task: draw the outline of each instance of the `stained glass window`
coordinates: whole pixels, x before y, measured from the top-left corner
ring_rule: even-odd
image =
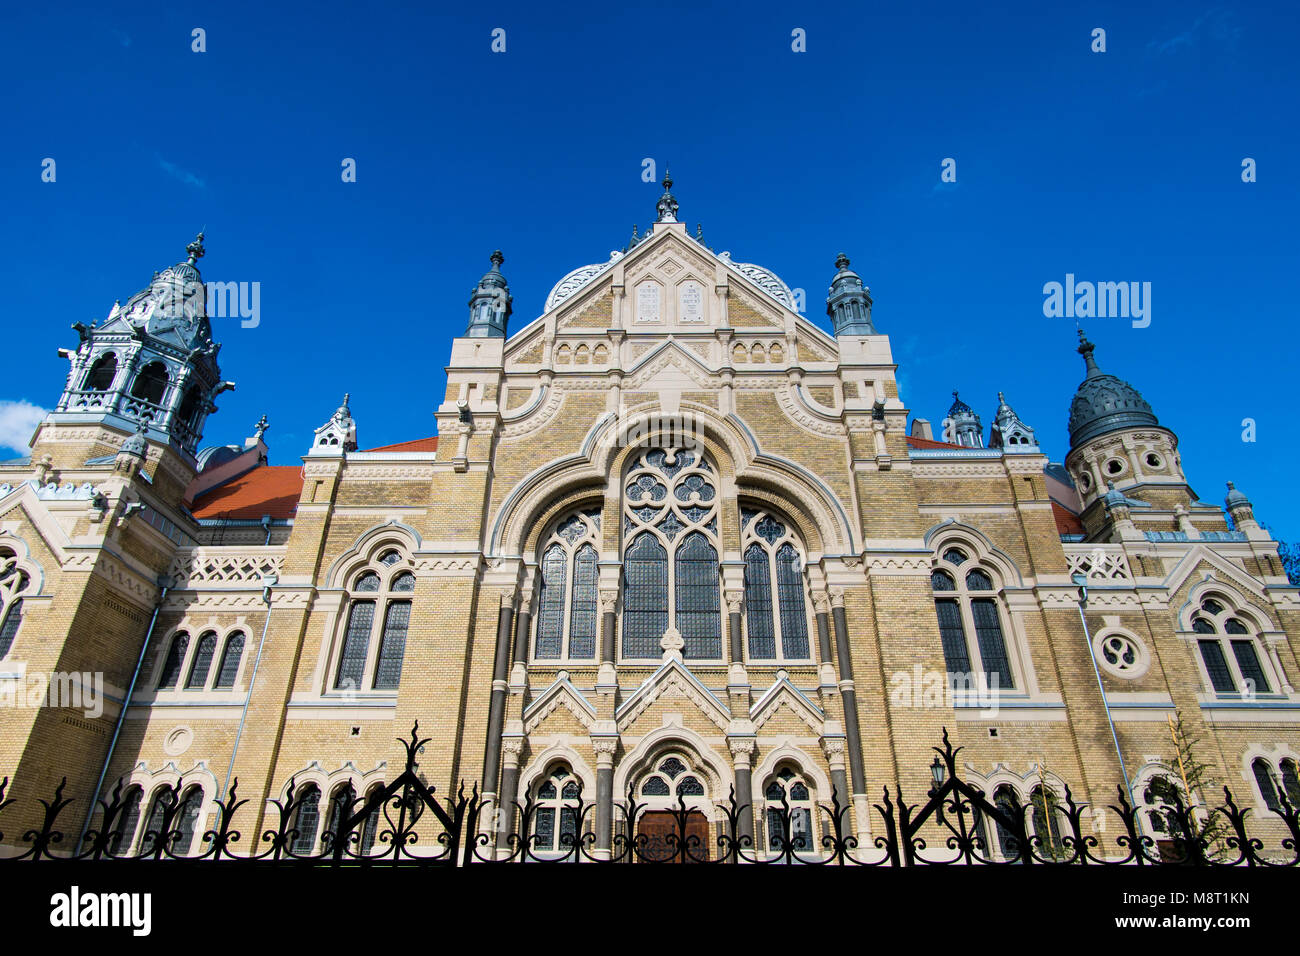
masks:
[[[1215,691],[1219,693],[1233,693],[1237,691],[1236,683],[1229,669],[1220,642],[1213,640],[1200,640],[1198,643],[1207,672]]]
[[[159,689],[170,689],[175,687],[181,675],[183,665],[189,644],[189,635],[181,631],[174,638],[165,661],[158,685]]]
[[[771,575],[768,553],[760,544],[754,543],[747,548],[745,554],[745,603],[750,657],[756,659],[771,659],[776,657],[776,641],[773,614]]]
[[[319,815],[320,789],[314,784],[308,784],[300,794],[302,802],[298,806],[293,827],[298,831],[292,842],[291,849],[294,854],[301,856],[311,854],[315,849],[319,824]]]
[[[187,689],[201,689],[205,687],[210,667],[215,653],[217,638],[215,633],[207,632],[201,636],[190,668],[190,672],[185,685]]]
[[[965,675],[971,671],[965,633],[958,604],[955,600],[936,600],[935,604],[947,670],[950,674]]]
[[[643,531],[626,550],[624,564],[623,656],[631,658],[656,658],[660,656],[660,641],[667,629],[668,621],[668,576],[667,553],[651,533]]]
[[[971,601],[971,608],[985,676],[989,687],[993,687],[993,675],[997,675],[998,687],[1003,689],[1015,687],[1009,664],[997,609],[994,601],[985,599]]]
[[[370,633],[374,622],[375,608],[375,601],[354,601],[350,608],[347,628],[335,683],[335,689],[354,690],[360,688],[368,650]]]
[[[721,630],[719,569],[717,552],[702,533],[694,532],[686,538],[678,548],[675,556],[677,613],[676,625],[685,642],[683,657],[690,659],[713,659],[721,657]]]
[[[1230,643],[1237,663],[1243,678],[1251,683],[1246,686],[1252,688],[1254,693],[1270,693],[1271,689],[1255,648],[1254,642],[1250,640],[1232,640]]]
[[[1258,787],[1268,809],[1275,811],[1281,810],[1281,804],[1272,771],[1267,761],[1262,758],[1256,758],[1252,763],[1252,770]]]
[[[776,556],[776,568],[783,652],[786,659],[800,659],[810,657],[804,587],[801,570],[801,558],[790,543],[780,546]]]
[[[587,659],[595,657],[598,620],[598,555],[596,549],[589,544],[584,544],[575,554],[572,594],[572,605],[569,640],[569,657],[573,659]]]
[[[113,835],[109,844],[109,854],[114,855],[123,855],[129,852],[139,820],[143,793],[142,787],[132,786],[128,790],[124,799],[122,809],[114,824]]]
[[[214,688],[233,688],[238,672],[244,647],[245,638],[243,633],[235,632],[227,638]]]
[[[967,686],[971,674],[981,674],[986,687],[1015,688],[1014,678],[997,600],[991,597],[972,598],[972,594],[997,591],[993,576],[981,567],[967,567],[955,575],[941,568],[932,568],[931,581],[946,667],[956,686]],[[949,547],[942,552],[942,560],[948,565],[959,569],[972,559],[961,548]],[[978,655],[978,667],[971,666]]]
[[[1286,796],[1293,808],[1300,809],[1300,773],[1297,772],[1297,762],[1289,757],[1280,761],[1279,767]]]
[[[179,857],[192,853],[197,823],[203,799],[203,791],[197,786],[188,789],[183,797],[181,806],[174,818],[173,828],[178,832],[171,851]]]
[[[383,634],[380,643],[374,683],[374,689],[393,690],[399,687],[405,647],[411,612],[411,601],[390,601],[387,608]]]

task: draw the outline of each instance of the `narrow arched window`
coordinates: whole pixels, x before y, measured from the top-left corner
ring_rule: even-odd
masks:
[[[810,656],[808,615],[803,576],[802,550],[786,520],[760,510],[741,507],[742,543],[745,559],[745,625],[750,660],[807,660]]]
[[[181,676],[183,666],[189,647],[189,635],[184,632],[178,632],[173,639],[164,662],[158,685],[159,689],[163,690],[175,688]]]
[[[141,839],[140,854],[145,855],[153,853],[157,848],[164,835],[162,829],[167,812],[176,799],[176,795],[170,786],[161,786],[154,795]],[[173,816],[173,828],[177,819]]]
[[[23,595],[28,591],[31,582],[29,576],[17,567],[17,556],[11,551],[0,549],[0,659],[8,654],[13,645],[23,618]]]
[[[201,690],[205,687],[212,662],[215,655],[217,639],[216,634],[212,632],[207,632],[200,637],[190,668],[189,675],[185,684],[186,689],[197,689]]]
[[[235,632],[228,637],[225,644],[217,676],[213,687],[220,689],[233,688],[238,674],[245,642],[245,635],[241,632]]]
[[[1256,758],[1252,763],[1252,772],[1261,795],[1267,808],[1273,811],[1281,811],[1281,806],[1276,781],[1268,761],[1263,758]]]
[[[578,839],[579,812],[581,787],[566,765],[556,767],[538,787],[536,793],[536,809],[533,819],[533,850],[539,852],[570,852]]]
[[[544,541],[538,576],[538,595],[533,654],[535,660],[590,660],[595,658],[598,621],[598,595],[600,528],[600,509],[585,508],[560,518]]]
[[[297,831],[291,846],[292,853],[299,856],[306,856],[312,854],[316,846],[319,818],[320,788],[314,784],[309,784],[297,795],[301,801],[297,806],[293,827]]]
[[[102,355],[94,362],[86,376],[84,384],[84,389],[92,391],[106,391],[111,388],[117,373],[117,357],[112,351]]]
[[[388,600],[385,621],[380,643],[374,682],[374,689],[396,690],[399,686],[412,605],[409,600]],[[404,572],[391,579],[389,591],[393,594],[411,594],[414,590],[415,580],[414,575],[408,572]]]
[[[1197,642],[1205,672],[1216,694],[1242,694],[1245,698],[1273,693],[1268,671],[1262,661],[1258,636],[1253,626],[1247,623],[1247,616],[1218,600],[1208,598],[1203,600],[1192,622],[1192,631],[1199,635]]]
[[[366,816],[363,821],[358,853],[366,857],[371,854],[380,822],[380,807],[376,805]],[[367,803],[376,798],[383,790],[383,784],[375,784],[368,792],[366,798]]]
[[[701,452],[683,448],[660,448],[633,455],[624,484],[624,570],[623,657],[635,659],[659,659],[662,639],[671,627],[681,634],[684,658],[721,660],[721,586],[718,562],[717,525],[718,501],[715,471]]]
[[[341,843],[346,849],[349,835],[343,832],[343,826],[353,811],[356,793],[350,782],[336,788],[330,800],[329,815],[323,837],[325,851],[331,852]]]
[[[816,838],[813,832],[813,802],[809,787],[802,776],[790,767],[782,767],[768,782],[764,790],[768,850],[778,853],[786,852],[786,839],[783,822],[785,807],[789,806],[789,848],[795,852],[813,850]]]
[[[131,392],[132,397],[157,405],[161,405],[169,379],[166,365],[158,360],[146,365],[136,376]]]
[[[1014,789],[1008,784],[1003,784],[995,789],[992,802],[1003,815],[1012,821],[1020,815]],[[1019,840],[1014,836],[1012,831],[999,820],[995,819],[999,851],[1003,859],[1008,860],[1018,859],[1022,851]]]
[[[1052,859],[1057,858],[1065,851],[1061,839],[1057,815],[1059,811],[1059,801],[1055,793],[1051,788],[1040,785],[1031,790],[1032,816],[1035,835],[1040,839],[1037,848],[1039,853]]]
[[[140,786],[134,785],[128,789],[123,800],[123,805],[115,823],[108,846],[109,855],[119,856],[129,852],[133,842],[140,816],[143,791]]]
[[[357,573],[353,579],[333,687],[338,690],[396,690],[399,686],[411,616],[416,579],[404,554],[395,549],[388,549],[380,554],[372,566]]]
[[[187,789],[174,819],[173,827],[177,834],[171,852],[177,856],[188,856],[193,850],[196,830],[204,795],[200,787],[194,786]]]
[[[1298,769],[1296,760],[1289,758],[1280,760],[1279,767],[1283,786],[1283,790],[1288,801],[1294,809],[1300,809],[1300,773]]]
[[[950,547],[943,551],[931,574],[931,582],[943,651],[950,682],[959,687],[971,687],[976,684],[992,689],[1014,689],[1015,681],[1004,634],[1002,614],[993,577],[960,548]]]
[[[178,418],[184,426],[192,431],[196,431],[202,403],[202,392],[198,385],[193,385],[186,391],[178,411]]]

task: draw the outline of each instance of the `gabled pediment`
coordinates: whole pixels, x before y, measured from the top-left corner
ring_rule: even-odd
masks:
[[[597,718],[596,709],[571,683],[566,672],[561,672],[554,683],[528,705],[523,712],[523,724],[526,732],[532,732],[552,713],[558,708],[562,707],[569,711],[582,727],[589,730]]]
[[[783,672],[770,688],[751,707],[750,718],[756,730],[760,728],[779,712],[784,707],[788,707],[792,713],[819,735],[824,729],[825,713],[795,687]]]
[[[655,702],[666,696],[673,696],[687,700],[724,732],[730,723],[730,713],[721,701],[710,691],[679,660],[669,659],[653,674],[626,700],[616,710],[616,720],[619,733],[624,731]]]

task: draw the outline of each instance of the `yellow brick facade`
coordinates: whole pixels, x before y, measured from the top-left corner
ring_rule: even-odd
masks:
[[[419,771],[445,794],[466,780],[493,801],[535,797],[558,766],[619,805],[672,756],[702,788],[690,797],[716,828],[727,795],[740,784],[752,794],[754,837],[763,846],[765,792],[781,770],[792,770],[821,804],[841,798],[864,848],[881,824],[870,808],[886,785],[917,803],[929,787],[932,750],[947,729],[972,780],[989,791],[1012,785],[1022,801],[1041,783],[1093,804],[1112,803],[1122,776],[1071,575],[1085,573],[1090,595],[1084,612],[1128,776],[1140,800],[1143,781],[1178,770],[1168,719],[1180,715],[1213,782],[1199,800],[1230,786],[1273,833],[1252,762],[1265,759],[1282,787],[1285,761],[1300,759],[1299,591],[1286,582],[1274,542],[1247,516],[1231,534],[1220,511],[1199,505],[1175,470],[1159,488],[1119,482],[1151,508],[1109,509],[1095,493],[1082,499],[1084,533],[1062,540],[1039,453],[912,442],[886,335],[827,336],[732,261],[706,251],[675,222],[660,222],[649,236],[507,338],[457,338],[452,345],[436,452],[311,447],[293,519],[264,525],[195,520],[185,490],[201,471],[193,457],[153,441],[142,463],[119,452],[128,435],[110,425],[42,424],[28,462],[0,465],[0,556],[27,575],[19,628],[0,666],[0,680],[22,686],[21,673],[102,673],[104,711],[92,718],[62,706],[9,706],[0,711],[0,769],[20,797],[4,830],[18,835],[63,776],[80,821],[99,777],[150,793],[180,777],[203,788],[198,830],[212,824],[216,795],[234,778],[249,806],[243,832],[259,833],[291,781],[319,786],[325,802],[344,783],[363,793],[397,774],[413,723],[429,739]],[[695,659],[666,635],[653,660],[624,655],[628,473],[649,449],[685,447],[710,461],[720,656]],[[922,699],[925,682],[948,671],[931,574],[953,547],[994,582],[990,593],[1014,684],[982,704]],[[538,659],[544,551],[559,522],[582,508],[599,515],[595,650],[578,659]],[[808,653],[778,660],[754,654],[744,535],[748,508],[778,516],[798,543],[798,582]],[[378,629],[372,630],[360,686],[337,687],[361,576],[410,574],[409,615],[397,688],[375,688]],[[1254,697],[1214,691],[1193,624],[1208,600],[1246,627],[1269,686]],[[214,686],[221,651],[237,633],[244,647],[230,687]],[[205,633],[217,640],[205,686],[185,688]],[[1122,635],[1136,656],[1132,667],[1104,666],[1106,636]],[[191,637],[173,687],[158,687],[178,633]],[[1085,468],[1104,467],[1112,435],[1074,456]],[[1136,456],[1166,438],[1117,435]],[[134,673],[136,686],[110,758],[109,744]],[[816,814],[814,845],[827,823]]]

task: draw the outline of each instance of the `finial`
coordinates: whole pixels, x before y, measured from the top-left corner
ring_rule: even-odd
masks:
[[[269,428],[269,423],[266,415],[263,414],[255,426],[255,439],[260,440],[264,434]]]
[[[197,259],[202,258],[205,254],[203,243],[205,237],[204,232],[200,231],[197,235],[194,241],[187,245],[186,250],[188,254],[188,262],[191,266],[196,264]]]
[[[679,207],[677,200],[673,197],[670,191],[673,181],[666,165],[664,178],[662,182],[664,192],[657,204],[658,222],[677,222],[676,214]]]
[[[670,190],[673,184],[673,180],[672,180],[669,167],[666,164],[665,169],[665,176],[662,182],[665,191]]]
[[[1004,392],[1000,391],[998,393],[998,399],[1000,404],[1005,404]]]
[[[955,388],[952,393],[953,397],[955,401],[959,400],[959,397],[958,392]]]
[[[702,223],[697,222],[697,228],[695,236],[695,239],[703,245],[704,239],[702,229]]]
[[[845,253],[841,252],[837,256],[835,263],[837,269],[842,270],[847,269],[850,264],[850,259]]]
[[[1234,482],[1230,481],[1226,482],[1227,487],[1230,491],[1235,489]]]
[[[1076,350],[1080,354],[1084,357],[1086,368],[1086,378],[1090,378],[1101,374],[1100,370],[1095,361],[1093,354],[1095,347],[1087,338],[1084,331],[1081,327],[1078,331],[1080,343]]]
[[[499,271],[500,267],[504,261],[504,257],[501,251],[498,249],[493,252],[490,257],[490,260],[493,264],[494,271]]]

